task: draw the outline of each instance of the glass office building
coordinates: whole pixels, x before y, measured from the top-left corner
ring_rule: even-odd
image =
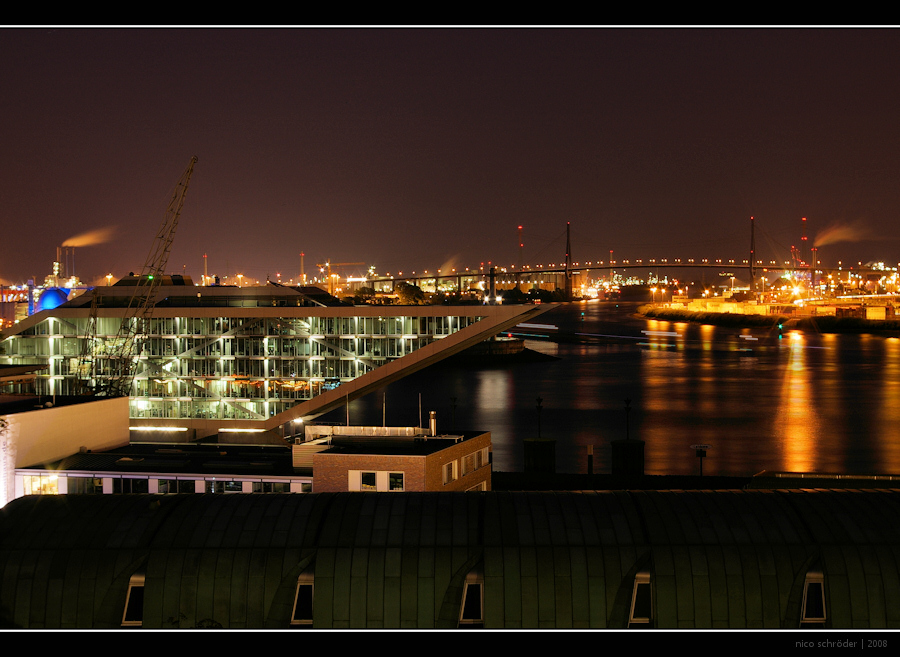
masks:
[[[211,430],[209,423],[270,429],[298,417],[309,417],[332,409],[338,399],[354,398],[401,375],[408,368],[418,369],[489,337],[541,312],[533,306],[349,306],[315,288],[297,288],[278,285],[250,288],[193,286],[190,279],[172,276],[158,289],[156,302],[133,355],[130,418],[144,425],[183,426]],[[122,353],[119,331],[135,286],[125,279],[115,286],[96,289],[54,309],[40,312],[4,332],[0,347],[0,363],[48,365],[36,378],[35,392],[42,395],[83,394],[99,387],[111,376]]]

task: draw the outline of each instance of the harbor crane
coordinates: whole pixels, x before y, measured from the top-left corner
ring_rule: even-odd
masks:
[[[334,292],[333,287],[334,289],[333,278],[331,272],[331,267],[353,266],[364,265],[364,262],[342,263],[335,263],[328,262],[315,265],[321,269],[327,267],[327,274],[329,293],[333,296]]]
[[[133,291],[117,334],[111,343],[106,345],[109,369],[93,388],[97,396],[116,397],[129,395],[135,373],[135,356],[140,355],[142,343],[148,331],[150,319],[156,304],[156,294],[162,281],[192,173],[198,158],[194,156],[176,185],[171,199],[166,209],[165,215],[140,274],[136,278]],[[95,290],[88,327],[85,350],[90,351],[90,365],[95,367],[97,290]]]

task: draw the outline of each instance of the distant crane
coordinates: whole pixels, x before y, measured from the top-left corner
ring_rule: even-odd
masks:
[[[108,349],[110,371],[95,388],[97,396],[116,397],[129,395],[134,375],[134,356],[140,353],[140,345],[148,331],[149,321],[155,307],[157,290],[162,281],[180,215],[192,173],[198,159],[195,155],[177,183],[163,220],[140,274],[135,282],[135,286],[118,332]],[[95,329],[96,305],[95,301],[92,306],[87,339],[92,355],[95,341],[93,333]]]
[[[331,273],[331,269],[332,267],[365,265],[363,262],[343,263],[335,263],[328,262],[320,264],[316,264],[317,267],[322,268],[327,268],[327,274],[329,290],[329,294],[334,295],[333,286],[333,279]]]

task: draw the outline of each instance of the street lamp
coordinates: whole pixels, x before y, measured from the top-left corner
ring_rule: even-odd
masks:
[[[237,278],[239,279],[239,287],[242,287],[242,282],[243,274],[237,274]]]

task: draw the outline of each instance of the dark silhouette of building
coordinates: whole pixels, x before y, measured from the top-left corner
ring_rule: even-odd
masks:
[[[799,628],[900,628],[900,493],[886,490],[734,490],[730,491],[678,491],[253,494],[27,496],[0,509],[0,624],[6,627],[37,628],[190,627],[257,628],[447,628],[465,626],[492,628]]]

